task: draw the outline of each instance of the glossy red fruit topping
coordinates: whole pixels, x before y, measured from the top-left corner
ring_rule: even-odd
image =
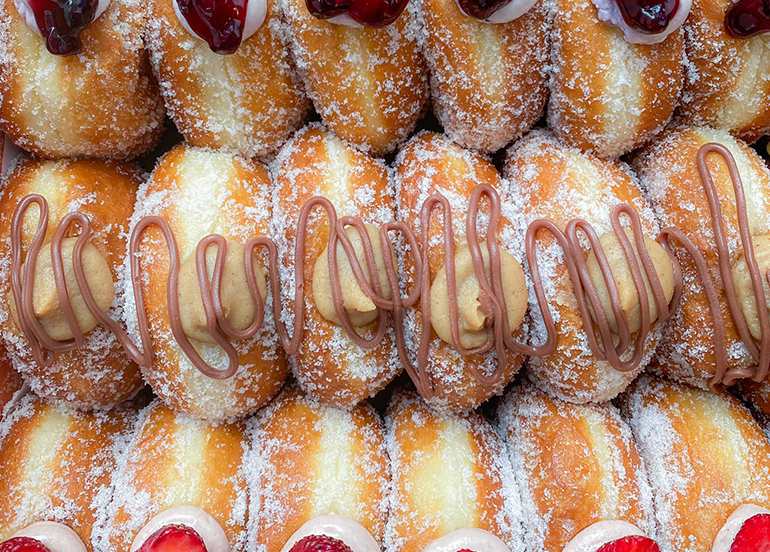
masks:
[[[456,552],[476,552],[470,549],[461,549]]]
[[[660,552],[660,548],[652,539],[642,536],[631,536],[616,540],[604,545],[597,550],[597,552]]]
[[[200,37],[207,42],[211,50],[219,54],[232,54],[237,50],[242,42],[248,5],[248,0],[177,0],[179,10],[191,29]]]
[[[351,0],[306,0],[307,7],[310,13],[317,18],[321,19],[325,19],[341,15],[347,12],[351,5]]]
[[[631,27],[643,33],[652,34],[656,34],[664,31],[676,13],[679,7],[679,0],[615,0],[626,23]]]
[[[743,524],[736,537],[730,549],[730,552],[770,552],[770,514],[760,514],[750,518]]]
[[[472,17],[482,20],[486,20],[501,8],[510,3],[511,0],[458,0],[458,3],[464,13]]]
[[[15,537],[0,544],[0,552],[51,552],[50,549],[39,541],[35,539],[27,537]]]
[[[328,536],[320,535],[311,535],[305,537],[300,540],[291,548],[290,552],[353,552],[343,541]]]
[[[55,55],[70,55],[79,52],[82,46],[79,34],[94,20],[99,0],[29,0],[28,4],[34,15],[37,26],[46,41],[46,46],[49,52]]]
[[[181,525],[169,525],[160,529],[150,536],[147,540],[141,547],[138,552],[208,552],[206,547],[202,539],[198,533],[189,527]]]
[[[728,33],[733,36],[739,38],[746,38],[761,33],[770,32],[770,0],[740,0],[731,6],[726,15],[725,24]]]
[[[355,21],[363,25],[373,27],[382,27],[392,24],[401,14],[408,4],[410,0],[306,0],[307,8],[311,14],[320,19],[326,19],[346,13]]]

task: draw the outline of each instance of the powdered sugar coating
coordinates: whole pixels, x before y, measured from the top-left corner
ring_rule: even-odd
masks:
[[[678,0],[676,4],[676,10],[664,29],[657,33],[649,33],[638,30],[626,22],[617,2],[613,0],[592,0],[597,9],[597,13],[600,20],[611,24],[623,31],[624,37],[628,42],[636,44],[659,44],[682,26],[689,14],[692,4],[692,0]]]

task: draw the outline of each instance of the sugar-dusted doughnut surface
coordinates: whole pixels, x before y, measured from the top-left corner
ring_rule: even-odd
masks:
[[[7,405],[11,402],[21,389],[23,384],[20,374],[15,369],[5,353],[5,348],[0,345],[0,415],[4,412]]]

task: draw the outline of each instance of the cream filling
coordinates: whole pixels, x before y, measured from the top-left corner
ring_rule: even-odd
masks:
[[[18,12],[24,20],[27,26],[39,34],[42,34],[37,24],[34,13],[30,5],[30,0],[14,0],[14,4]],[[97,8],[95,13],[94,20],[98,19],[106,10],[109,6],[111,0],[98,0]]]
[[[130,551],[135,552],[154,534],[161,529],[170,525],[182,525],[195,531],[202,539],[208,552],[230,552],[230,546],[224,531],[217,521],[209,514],[196,506],[179,506],[161,512],[156,515],[138,532],[131,546]]]
[[[615,0],[592,0],[598,11],[598,18],[603,21],[619,28],[623,33],[626,41],[635,44],[657,44],[662,42],[670,35],[678,30],[684,23],[691,9],[692,4],[692,0],[680,0],[678,9],[664,31],[653,34],[640,32],[627,24]]]
[[[11,538],[22,537],[26,537],[34,539],[38,541],[48,548],[52,552],[87,552],[86,548],[79,536],[71,529],[65,525],[55,522],[46,521],[34,523],[23,529],[15,533]]]
[[[267,4],[266,0],[247,0],[247,9],[241,43],[245,41],[255,34],[258,29],[263,25],[267,14]],[[190,35],[202,39],[189,25],[186,19],[182,14],[177,0],[173,0],[173,7],[178,20]]]
[[[729,552],[737,535],[744,523],[754,516],[762,514],[770,514],[770,510],[751,504],[747,504],[741,506],[734,511],[722,527],[716,536],[712,545],[711,552]]]
[[[510,22],[515,20],[522,16],[532,9],[537,2],[537,0],[512,0],[492,14],[490,17],[485,20],[486,23],[495,24],[501,24]],[[465,13],[458,2],[458,8]]]
[[[504,542],[492,533],[481,529],[471,528],[467,529],[459,529],[431,542],[424,550],[424,552],[456,552],[462,549],[468,549],[474,552],[510,552],[510,550]]]
[[[573,539],[569,541],[563,549],[563,552],[596,552],[601,546],[626,537],[633,536],[645,536],[643,532],[633,524],[619,520],[608,520],[595,523],[579,532]]]
[[[302,525],[289,539],[283,547],[281,552],[289,552],[299,541],[308,536],[315,535],[324,535],[342,541],[354,552],[380,552],[380,546],[363,526],[354,520],[342,516],[332,515],[323,515],[315,518]]]

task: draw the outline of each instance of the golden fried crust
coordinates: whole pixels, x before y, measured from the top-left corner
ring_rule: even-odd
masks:
[[[731,513],[741,505],[749,503],[766,508],[770,507],[770,443],[748,411],[733,398],[645,376],[634,385],[624,400],[624,413],[630,421],[649,475],[655,500],[661,548],[681,552],[692,552],[709,550],[716,535]]]
[[[45,252],[61,219],[73,208],[89,217],[94,232],[92,242],[104,255],[110,267],[117,291],[122,284],[121,275],[126,249],[126,236],[140,174],[134,166],[83,160],[79,161],[27,161],[18,166],[8,178],[0,205],[0,258],[11,260],[10,236],[13,213],[19,201],[30,193],[40,194],[47,200],[49,208],[49,224],[45,240]],[[0,327],[11,360],[37,394],[50,400],[62,401],[84,408],[105,408],[127,399],[142,386],[138,367],[129,361],[117,340],[112,334],[100,326],[87,335],[85,348],[52,355],[52,366],[44,367],[33,361],[27,341],[10,315],[8,306],[12,296],[10,286],[10,262],[0,282],[0,298],[6,315]],[[22,234],[24,253],[28,249],[36,228],[38,218],[34,206],[28,212]]]
[[[116,466],[117,458],[127,444],[135,415],[128,410],[117,410],[110,413],[89,414],[63,411],[51,406],[28,394],[11,411],[0,426],[0,470],[4,476],[0,480],[0,542],[32,523],[40,521],[56,521],[67,525],[78,534],[88,550],[92,550],[91,536],[93,526],[109,498],[110,476]]]
[[[300,211],[305,202],[317,195],[325,197],[335,206],[338,216],[355,216],[377,226],[394,219],[394,202],[386,166],[351,147],[319,125],[310,125],[298,133],[280,152],[275,163],[274,217],[282,239],[286,240],[282,258],[284,310],[294,303],[294,288],[291,284],[294,272],[294,247]],[[326,403],[348,408],[373,395],[386,386],[402,369],[390,332],[379,346],[365,351],[352,341],[342,327],[322,317],[314,302],[312,277],[314,264],[328,244],[328,221],[325,214],[318,208],[318,214],[309,220],[306,244],[304,285],[305,295],[305,332],[300,349],[294,360],[293,368],[303,390]],[[375,328],[377,322],[357,330],[363,335]]]
[[[512,195],[523,209],[522,224],[528,224],[539,218],[549,218],[563,230],[571,219],[579,217],[593,225],[599,235],[612,231],[610,215],[613,206],[627,202],[639,212],[645,236],[653,238],[659,233],[655,216],[629,169],[625,164],[601,160],[564,145],[547,132],[534,132],[509,149],[504,170]],[[528,366],[529,374],[536,384],[551,395],[573,402],[602,402],[612,399],[628,385],[644,367],[655,346],[655,332],[645,347],[646,353],[638,369],[627,372],[617,371],[604,361],[596,360],[589,346],[561,250],[550,235],[544,232],[538,238],[538,260],[541,272],[549,281],[545,282],[548,298],[555,320],[558,337],[555,353],[542,358],[532,358]],[[545,338],[545,331],[536,305],[530,305],[533,315],[532,340],[540,344]]]
[[[686,23],[686,50],[689,67],[686,76],[685,91],[679,113],[683,123],[693,125],[706,125],[729,130],[747,141],[755,141],[770,129],[770,36],[762,34],[746,39],[732,37],[726,32],[724,23],[726,12],[732,4],[732,0],[694,0],[691,12]]]
[[[770,421],[770,382],[757,383],[753,382],[742,382],[739,387],[739,394],[754,410],[758,415],[761,420]]]
[[[2,413],[6,407],[22,386],[22,381],[21,377],[12,364],[6,355],[4,346],[0,345],[0,413]]]
[[[553,399],[529,386],[512,389],[500,409],[501,430],[505,433],[514,468],[517,472],[524,508],[526,539],[533,549],[558,552],[581,530],[599,521],[620,520],[633,524],[650,536],[654,530],[653,506],[646,474],[631,432],[613,406],[575,405]]]
[[[455,0],[424,0],[419,11],[426,30],[425,55],[431,71],[432,95],[436,114],[448,135],[462,146],[489,152],[497,151],[520,136],[534,124],[542,113],[547,96],[545,69],[548,55],[548,23],[546,2],[541,0],[530,12],[512,22],[503,24],[489,24],[463,14]]]
[[[518,496],[502,442],[492,428],[481,416],[474,414],[463,417],[446,417],[435,414],[413,393],[399,393],[392,402],[387,416],[388,450],[393,468],[393,493],[391,497],[391,513],[386,534],[386,549],[407,552],[420,552],[431,542],[457,529],[478,528],[494,533],[513,550],[521,550],[523,546],[520,531],[521,514]]]
[[[283,142],[301,125],[310,105],[301,88],[290,60],[288,48],[277,29],[280,23],[275,1],[268,1],[266,19],[262,26],[231,55],[220,55],[212,52],[206,42],[188,34],[175,13],[172,0],[151,0],[148,46],[152,52],[152,61],[161,86],[168,111],[188,143],[194,146],[232,150],[252,159],[256,156],[262,158],[274,154]]]
[[[598,19],[596,8],[590,0],[557,0],[553,34],[553,57],[555,68],[549,112],[549,123],[560,138],[586,151],[591,151],[602,157],[616,157],[645,143],[667,124],[677,104],[683,84],[682,60],[684,47],[682,30],[675,32],[661,44],[639,45],[626,42],[620,30]]]
[[[362,404],[349,412],[323,406],[304,396],[295,388],[289,388],[260,418],[254,446],[261,456],[254,495],[259,497],[259,509],[256,520],[256,543],[268,552],[279,552],[295,531],[306,522],[321,515],[339,515],[355,520],[368,530],[377,542],[382,542],[387,514],[386,492],[389,486],[389,465],[385,449],[383,423],[371,407]]]
[[[145,307],[155,352],[153,366],[145,370],[145,377],[158,395],[172,408],[199,418],[215,421],[246,417],[277,395],[288,374],[285,358],[279,348],[271,315],[266,311],[264,328],[252,339],[236,342],[241,368],[231,379],[217,380],[204,375],[192,365],[173,337],[168,319],[167,288],[169,269],[168,250],[158,228],[148,227],[140,248],[141,253],[154,261],[144,266]],[[157,215],[165,218],[174,234],[181,263],[194,256],[198,242],[209,234],[216,233],[235,243],[244,244],[251,238],[267,234],[270,217],[270,181],[266,168],[230,155],[179,145],[161,159],[147,184],[140,191],[136,216]],[[216,360],[215,366],[224,370],[228,361],[218,347],[193,341],[194,345]],[[134,307],[126,311],[130,320],[135,319]]]
[[[429,98],[427,69],[417,42],[417,26],[415,8],[411,4],[395,23],[385,28],[352,28],[315,18],[308,11],[304,0],[280,0],[291,31],[292,50],[307,91],[324,122],[342,138],[376,155],[390,152],[411,133],[423,112]]]
[[[0,71],[0,128],[16,143],[28,151],[44,157],[102,157],[120,159],[135,157],[151,148],[163,129],[163,105],[143,46],[142,33],[147,18],[143,3],[135,0],[117,0],[112,2],[104,14],[82,32],[83,49],[79,55],[56,56],[49,53],[39,32],[28,27],[14,5],[14,0],[1,0],[0,5],[0,41],[5,46]]]
[[[752,365],[749,353],[743,346],[728,310],[718,271],[718,258],[712,232],[712,221],[705,192],[697,168],[697,153],[701,146],[711,142],[721,143],[733,153],[744,183],[751,233],[757,235],[770,233],[770,174],[759,155],[727,132],[703,128],[685,128],[668,132],[657,144],[643,151],[635,161],[642,183],[649,192],[662,226],[675,226],[691,239],[707,260],[719,293],[722,316],[725,325],[728,368]],[[704,388],[715,373],[713,338],[714,321],[690,256],[683,254],[679,256],[685,283],[680,306],[667,331],[667,336],[657,354],[661,361],[658,369],[668,376]],[[718,192],[726,234],[730,243],[739,243],[734,193],[726,164],[716,155],[707,160]],[[738,253],[733,246],[730,260],[737,258]]]
[[[440,192],[450,201],[456,245],[467,243],[465,225],[469,199],[474,189],[483,183],[500,191],[501,179],[494,166],[481,156],[456,146],[444,136],[435,133],[423,132],[414,137],[399,153],[396,163],[396,173],[399,213],[399,218],[420,233],[420,212],[423,202],[436,192]],[[456,351],[452,345],[441,340],[432,329],[428,371],[436,394],[431,402],[454,411],[463,412],[471,410],[495,394],[499,394],[517,373],[524,358],[508,352],[507,367],[498,385],[491,387],[480,384],[470,368],[475,365],[482,365],[491,369],[498,362],[494,353],[464,357]],[[440,210],[432,218],[429,234],[432,246],[429,252],[431,281],[443,266],[444,256],[442,233],[442,217]],[[500,231],[500,243],[510,254],[519,259],[523,248],[508,219],[516,213],[505,212]],[[407,324],[408,339],[413,350],[418,349],[421,331],[419,302],[414,311],[414,324]],[[406,261],[406,271],[410,280],[410,287],[415,285],[413,263],[410,256]]]

